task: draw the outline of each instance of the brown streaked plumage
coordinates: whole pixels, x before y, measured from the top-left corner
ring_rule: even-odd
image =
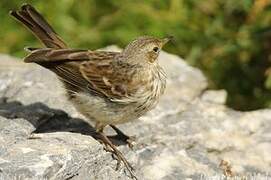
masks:
[[[20,10],[16,11],[11,11],[10,14],[27,27],[47,48],[28,48],[30,54],[23,60],[28,63],[36,63],[54,72],[62,82],[67,92],[69,99],[80,112],[87,118],[87,122],[96,122],[96,129],[105,145],[110,147],[112,152],[117,156],[118,160],[123,162],[133,176],[132,168],[123,156],[103,133],[103,129],[106,125],[110,125],[118,134],[122,133],[113,125],[131,121],[136,119],[154,107],[158,101],[159,97],[163,94],[166,82],[164,73],[157,60],[160,51],[164,44],[169,41],[169,38],[160,39],[147,36],[140,37],[128,44],[122,52],[95,51],[87,50],[70,49],[40,14],[30,5],[27,4],[22,6]]]

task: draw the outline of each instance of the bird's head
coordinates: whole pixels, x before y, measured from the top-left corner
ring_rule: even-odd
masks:
[[[156,62],[158,58],[160,52],[162,48],[166,43],[172,39],[172,37],[169,37],[161,39],[148,36],[143,36],[136,39],[127,45],[123,52],[123,55],[127,57],[128,60],[137,63],[146,63],[151,64]]]

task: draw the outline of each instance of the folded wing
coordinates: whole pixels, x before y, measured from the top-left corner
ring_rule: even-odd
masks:
[[[92,51],[88,50],[66,49],[57,49],[47,48],[43,49],[39,49],[35,50],[23,60],[28,63],[34,62],[56,73],[63,82],[68,91],[75,92],[87,91],[94,92],[100,95],[106,96],[110,99],[114,100],[117,99],[121,99],[128,96],[129,92],[129,88],[128,87],[129,83],[129,79],[124,77],[122,74],[119,74],[119,69],[115,69],[113,62],[119,54],[118,52]]]

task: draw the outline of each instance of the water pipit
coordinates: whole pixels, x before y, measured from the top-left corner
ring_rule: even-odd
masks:
[[[68,98],[73,104],[79,112],[85,116],[88,123],[95,123],[96,131],[105,147],[116,156],[118,163],[123,162],[126,167],[134,178],[133,169],[123,155],[103,132],[105,126],[109,125],[122,137],[126,136],[114,125],[135,120],[156,106],[159,98],[164,92],[166,84],[166,77],[164,71],[159,65],[157,60],[162,47],[171,39],[166,37],[162,39],[146,36],[140,37],[129,43],[122,52],[98,51],[74,49],[69,48],[66,44],[57,34],[47,22],[31,5],[25,4],[17,11],[11,11],[10,14],[16,19],[22,23],[47,47],[43,48],[28,48],[29,55],[24,58],[24,62],[37,64],[54,72],[63,84]]]

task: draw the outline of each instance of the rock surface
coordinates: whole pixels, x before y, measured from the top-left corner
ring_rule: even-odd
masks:
[[[138,121],[118,126],[124,131],[137,137],[136,143],[133,151],[123,144],[118,147],[135,168],[138,179],[155,180],[192,179],[210,179],[221,178],[225,175],[252,178],[252,177],[271,178],[271,110],[261,110],[250,112],[240,112],[229,109],[224,104],[226,96],[225,91],[206,91],[207,83],[206,79],[199,70],[189,66],[179,57],[163,52],[160,57],[160,62],[168,74],[168,86],[165,94],[156,108]],[[65,98],[59,82],[53,73],[34,64],[25,64],[15,58],[0,54],[0,180],[5,179],[68,179],[79,180],[100,179],[104,180],[119,179],[128,179],[127,173],[123,167],[115,172],[116,162],[92,136],[94,129],[83,121],[84,117],[79,114]],[[32,132],[36,138],[30,138]],[[109,49],[116,49],[116,47],[109,47]],[[112,132],[108,129],[108,134]]]

